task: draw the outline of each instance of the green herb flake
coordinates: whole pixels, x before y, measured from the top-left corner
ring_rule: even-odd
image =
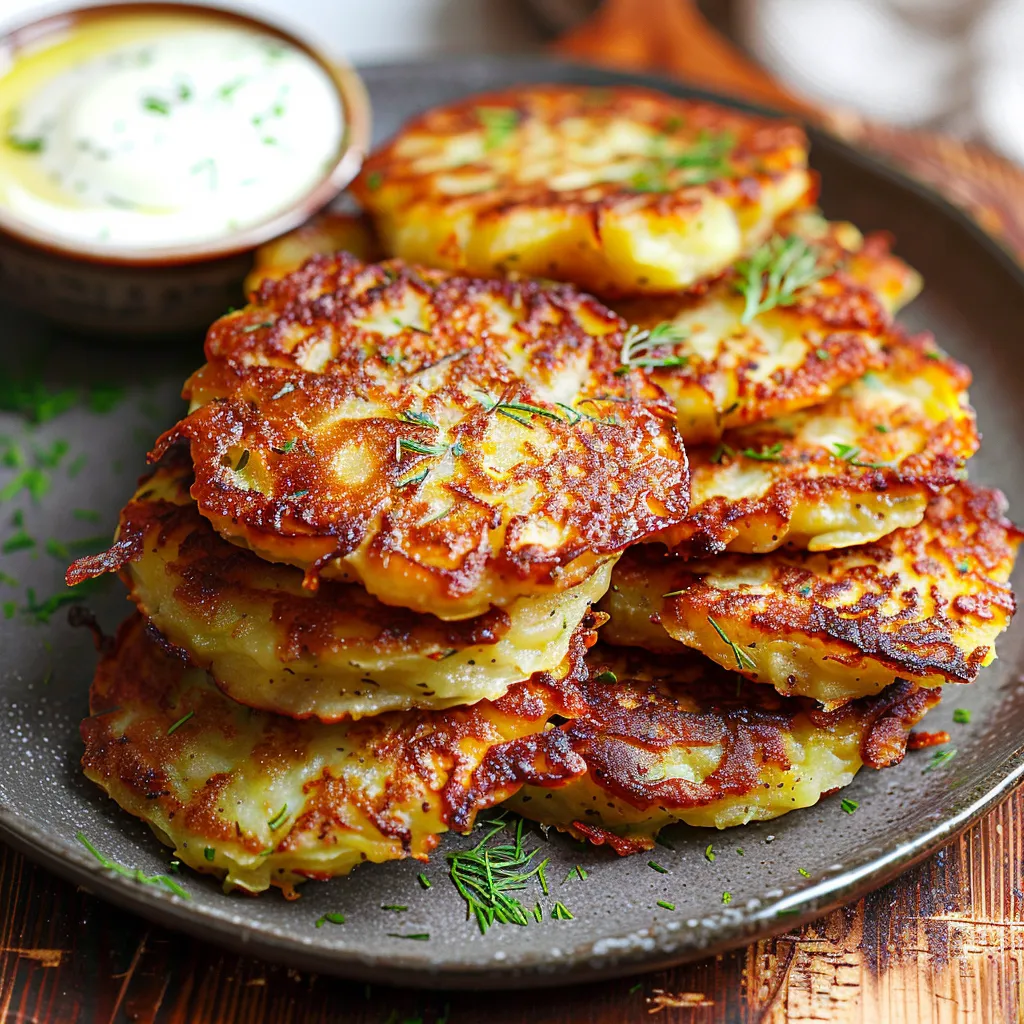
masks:
[[[752,256],[736,264],[736,276],[732,287],[746,299],[741,323],[749,324],[759,315],[774,308],[793,305],[797,300],[800,292],[830,274],[832,269],[820,264],[819,255],[806,241],[795,236],[784,237],[776,235],[754,252]]]
[[[429,933],[414,933],[410,934],[392,933],[386,933],[387,937],[391,937],[399,939],[418,941],[427,941],[431,938]]]
[[[315,923],[315,928],[321,928],[326,924],[341,925],[345,923],[345,917],[342,913],[336,912],[329,912],[322,915]]]
[[[732,893],[728,891],[723,891],[721,899],[722,904],[726,905],[731,903],[733,898]]]
[[[431,888],[432,884],[428,877],[424,873],[420,873],[417,877],[419,882],[423,889],[427,890]]]
[[[180,728],[192,718],[195,714],[195,710],[191,710],[179,719],[168,728],[166,735],[171,736]]]
[[[802,877],[809,878],[811,873],[805,869],[801,867],[798,868],[798,872]]]
[[[121,876],[145,884],[164,888],[183,899],[190,899],[190,895],[176,882],[168,876],[163,874],[147,875],[139,869],[131,869],[117,863],[99,851],[80,830],[74,838],[98,861],[101,866]]]
[[[506,107],[477,107],[477,115],[484,129],[484,151],[488,152],[501,147],[510,141],[519,124],[519,113],[515,109]]]
[[[6,555],[14,553],[18,551],[27,550],[35,547],[36,543],[35,539],[22,529],[17,532],[7,539],[0,547],[0,552]]]
[[[674,911],[676,908],[675,904],[665,901],[658,901],[656,905],[670,911]]]
[[[390,905],[381,905],[380,909],[387,911],[398,912],[403,912],[408,911],[409,907],[405,905],[388,904]]]
[[[924,768],[924,772],[928,772],[943,766],[953,759],[957,753],[956,748],[949,748],[934,752],[928,765]]]
[[[652,860],[648,861],[648,867],[659,873],[664,874],[668,873],[668,869],[656,862]]]
[[[286,802],[281,808],[271,819],[266,822],[271,831],[275,831],[283,825],[287,818],[288,814],[288,805]]]
[[[751,448],[743,449],[741,453],[745,457],[756,461],[769,462],[777,462],[781,461],[781,453],[783,449],[783,442],[778,442],[770,446],[763,446],[758,451]]]
[[[851,814],[855,813],[859,806],[859,802],[853,800],[848,798],[843,798],[840,803],[841,810],[847,814]]]
[[[620,366],[615,372],[621,376],[635,368],[650,369],[660,369],[679,368],[686,366],[689,357],[676,354],[674,348],[689,337],[690,331],[670,321],[664,321],[649,329],[642,329],[634,325],[630,326],[626,332],[620,351]]]
[[[45,148],[45,138],[41,136],[19,136],[10,131],[6,136],[6,143],[8,147],[19,152],[35,154],[43,152]]]
[[[556,901],[552,908],[551,917],[557,920],[574,920],[574,916],[562,902]]]
[[[241,333],[245,334],[254,332],[258,330],[270,328],[274,326],[274,321],[264,321],[246,326],[241,329]],[[271,396],[274,398],[280,397],[281,391],[277,395]],[[293,385],[287,390],[294,390],[294,385]]]
[[[148,96],[143,99],[142,104],[143,108],[148,112],[164,116],[170,115],[170,102],[154,96]]]
[[[42,600],[38,599],[34,588],[28,588],[26,592],[27,603],[22,610],[38,624],[45,624],[49,622],[53,615],[63,607],[77,602],[100,589],[105,583],[104,579],[99,578],[85,581]]]
[[[713,844],[708,844],[705,850],[704,855],[708,862],[714,862],[717,856],[713,850]]]
[[[756,669],[756,663],[753,658],[736,643],[731,640],[713,617],[707,615],[707,620],[711,626],[715,629],[719,636],[730,648],[736,660],[737,668],[741,670],[746,669],[752,670]]]
[[[971,723],[972,713],[971,709],[961,708],[954,709],[952,717],[954,722],[958,724],[967,724]]]
[[[604,670],[594,677],[594,682],[601,683],[617,683],[618,679],[616,673],[610,670]]]
[[[122,400],[124,396],[124,388],[110,384],[93,384],[89,390],[87,402],[89,408],[93,413],[104,414],[111,412]]]
[[[589,877],[589,873],[582,866],[577,864],[569,870],[563,881],[563,885],[575,876],[580,880],[585,880]]]
[[[204,857],[207,862],[214,862],[216,855],[216,850],[212,847],[204,847]]]

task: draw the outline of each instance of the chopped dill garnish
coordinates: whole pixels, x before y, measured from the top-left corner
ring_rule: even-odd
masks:
[[[516,822],[513,841],[491,845],[493,839],[511,824],[507,819],[493,825],[476,846],[470,849],[446,854],[452,881],[467,905],[467,917],[475,917],[482,935],[495,923],[524,925],[528,924],[528,913],[518,898],[509,894],[525,889],[530,881],[536,878],[545,894],[549,890],[544,872],[549,859],[533,864],[539,848],[527,851],[523,844],[524,821],[520,819]]]
[[[620,352],[620,366],[616,371],[616,375],[624,375],[634,368],[648,369],[682,367],[688,363],[688,356],[675,354],[670,348],[688,339],[690,332],[670,321],[663,321],[649,330],[640,328],[635,325],[630,326],[626,332]]]
[[[718,634],[721,639],[729,646],[736,660],[738,670],[747,669],[752,670],[756,668],[756,663],[753,658],[736,643],[732,641],[712,616],[707,616],[707,620],[712,626]]]
[[[781,453],[783,449],[783,442],[777,442],[770,446],[764,446],[759,450],[755,450],[751,448],[743,449],[740,454],[747,458],[757,461],[774,462],[781,461]]]
[[[170,726],[167,731],[166,735],[169,736],[173,735],[176,731],[191,719],[195,714],[195,710],[191,710]]]
[[[655,155],[650,164],[633,175],[629,182],[630,187],[639,192],[666,192],[678,187],[705,184],[716,179],[730,176],[731,172],[727,159],[735,146],[735,138],[731,132],[724,132],[717,135],[702,130],[697,140],[682,152],[674,155]],[[672,171],[683,171],[677,178]]]
[[[341,925],[345,923],[345,918],[343,914],[339,912],[329,912],[322,915],[315,923],[315,928],[320,928],[328,923],[336,925]]]
[[[184,899],[191,899],[190,895],[174,880],[163,874],[147,875],[140,869],[131,869],[117,863],[99,851],[80,830],[74,838],[105,868],[113,871],[123,877],[129,878],[144,884],[162,887],[174,894]]]
[[[506,144],[511,138],[519,124],[519,113],[515,109],[506,107],[477,107],[477,115],[484,129],[484,151],[489,152]]]
[[[923,772],[929,772],[946,764],[956,756],[957,752],[956,748],[949,748],[937,751],[933,753],[931,760],[928,765],[924,768]]]
[[[777,307],[793,305],[797,300],[797,293],[827,276],[832,269],[819,264],[819,254],[805,241],[794,236],[785,237],[775,236],[755,251],[751,257],[736,263],[737,276],[732,285],[746,300],[741,323],[748,324],[760,314]]]

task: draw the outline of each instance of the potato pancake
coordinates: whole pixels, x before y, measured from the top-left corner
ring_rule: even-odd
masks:
[[[1008,582],[1022,535],[1005,517],[1006,502],[1001,493],[963,483],[932,500],[920,525],[895,531],[872,544],[820,553],[780,551],[765,555],[720,555],[710,559],[684,562],[666,557],[651,545],[629,551],[615,568],[612,588],[602,608],[612,617],[600,633],[605,641],[667,652],[691,648],[754,681],[774,686],[781,694],[810,697],[829,705],[880,692],[900,677],[928,687],[971,682],[995,657],[995,639],[1009,624],[1016,605]]]
[[[595,300],[563,285],[466,279],[391,263],[366,265],[345,253],[316,257],[287,278],[263,282],[252,304],[215,322],[206,341],[207,363],[185,386],[193,411],[158,441],[154,459],[178,441],[188,441],[197,477],[191,494],[220,534],[268,559],[303,567],[309,587],[321,576],[358,582],[383,602],[450,619],[471,618],[530,594],[561,592],[576,586],[628,546],[684,519],[689,498],[686,459],[670,402],[638,371],[616,374],[624,323]]]
[[[300,268],[311,256],[345,251],[364,261],[375,261],[382,255],[372,226],[366,217],[358,214],[329,211],[317,216],[298,228],[258,247],[255,252],[253,267],[246,279],[244,287],[247,294],[254,292],[264,279],[278,279]]]
[[[940,352],[929,335],[910,336],[890,334],[884,354],[885,365],[842,388],[824,404],[725,433],[721,444],[688,448],[691,476],[691,502],[688,520],[655,538],[686,557],[701,557],[726,551],[765,553],[784,545],[818,551],[872,542],[899,528],[920,523],[930,499],[963,478],[965,461],[977,450],[979,441],[974,415],[966,399],[970,376],[967,368]]]
[[[223,878],[225,888],[257,893],[277,884],[289,895],[297,882],[345,874],[362,861],[381,862],[407,857],[425,860],[444,830],[469,831],[476,812],[503,800],[519,786],[505,762],[501,776],[490,771],[488,757],[508,742],[541,729],[550,713],[551,686],[523,682],[502,700],[441,712],[400,712],[332,726],[255,712],[221,695],[205,672],[189,666],[150,637],[140,616],[131,617],[99,664],[90,695],[90,716],[82,724],[84,773],[128,812],[140,818],[191,868]]]
[[[541,670],[563,675],[570,639],[593,602],[607,590],[612,563],[608,562],[575,588],[552,594],[525,597],[472,619],[446,623],[432,616],[383,605],[358,586],[325,581],[315,594],[302,586],[302,570],[266,561],[222,539],[199,513],[190,496],[191,468],[183,455],[157,468],[122,512],[117,540],[109,551],[80,559],[67,573],[72,584],[105,572],[120,570],[136,604],[166,641],[185,652],[194,664],[209,671],[225,694],[249,706],[298,718],[315,717],[327,722],[411,708],[443,708],[501,697],[510,687]]]
[[[367,160],[352,190],[375,219],[387,252],[409,261],[489,277],[509,272],[568,281],[604,297],[674,292],[714,276],[768,237],[777,218],[805,201],[815,184],[807,165],[807,140],[799,126],[637,87],[525,86],[474,97],[421,114]]]
[[[603,648],[590,652],[590,680],[578,686],[578,707],[561,711],[568,721],[538,737],[527,737],[503,748],[503,756],[529,749],[544,785],[524,787],[508,804],[523,815],[625,853],[650,848],[659,830],[676,822],[718,829],[768,819],[817,803],[821,797],[849,784],[861,767],[884,768],[902,761],[909,731],[939,699],[939,692],[900,682],[873,697],[861,698],[831,712],[804,698],[780,696],[771,688],[751,684],[700,656],[665,658]],[[567,767],[582,757],[588,772],[578,777]]]
[[[678,428],[687,444],[718,441],[725,430],[768,419],[825,401],[840,387],[883,365],[882,349],[891,327],[890,307],[913,297],[919,285],[918,275],[889,252],[885,238],[864,239],[850,224],[829,224],[817,215],[799,214],[780,223],[777,233],[748,259],[735,265],[703,294],[628,300],[615,306],[631,326],[621,354],[622,364],[642,367],[676,404]]]

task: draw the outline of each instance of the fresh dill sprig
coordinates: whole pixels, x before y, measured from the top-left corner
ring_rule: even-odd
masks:
[[[188,892],[172,879],[163,874],[147,875],[140,869],[131,869],[117,863],[99,851],[80,830],[74,838],[97,860],[102,867],[113,871],[120,876],[132,879],[141,883],[165,888],[172,893],[186,900],[191,898]]]
[[[655,369],[682,367],[688,363],[688,356],[675,354],[671,349],[689,337],[690,331],[670,321],[664,321],[649,329],[642,329],[634,325],[630,326],[625,334],[620,354],[620,365],[615,374],[622,376],[634,368]]]
[[[549,891],[545,874],[548,858],[534,864],[539,848],[527,851],[523,844],[524,821],[520,818],[516,823],[513,841],[491,845],[492,840],[511,823],[506,820],[495,823],[476,846],[468,850],[448,853],[446,857],[450,867],[450,877],[467,904],[467,916],[475,918],[483,935],[494,923],[527,925],[531,914],[512,893],[525,889],[530,881],[536,878],[545,894]]]
[[[737,276],[733,286],[746,300],[741,320],[743,324],[749,324],[760,314],[777,307],[791,305],[796,302],[798,293],[831,273],[831,268],[820,263],[818,252],[805,241],[795,236],[784,237],[776,235],[755,251],[751,257],[736,263]]]
[[[653,157],[649,165],[638,171],[629,181],[630,188],[640,192],[667,192],[674,188],[703,184],[732,175],[727,159],[735,147],[735,136],[728,131],[715,135],[703,130],[697,140],[685,150],[676,154],[658,154]]]
[[[752,657],[727,635],[713,617],[707,615],[707,620],[712,626],[718,634],[721,639],[730,647],[736,660],[738,669],[748,669],[752,670],[756,668],[756,664]]]
[[[489,152],[502,146],[510,140],[519,124],[519,114],[517,110],[507,107],[478,107],[476,113],[484,129],[484,151]]]

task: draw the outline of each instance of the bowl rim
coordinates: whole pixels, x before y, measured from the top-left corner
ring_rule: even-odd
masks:
[[[127,0],[57,9],[32,18],[0,32],[0,61],[13,59],[26,46],[36,46],[48,36],[87,22],[145,15],[182,15],[242,26],[273,35],[310,56],[329,75],[338,95],[344,120],[343,138],[331,166],[306,193],[278,213],[238,231],[204,242],[148,248],[94,246],[70,240],[54,232],[36,228],[0,205],[0,234],[49,254],[76,261],[102,265],[130,267],[167,267],[211,261],[245,254],[267,241],[296,228],[335,199],[357,174],[369,150],[372,134],[371,103],[362,79],[348,62],[332,54],[327,55],[303,37],[264,16],[196,2]]]

